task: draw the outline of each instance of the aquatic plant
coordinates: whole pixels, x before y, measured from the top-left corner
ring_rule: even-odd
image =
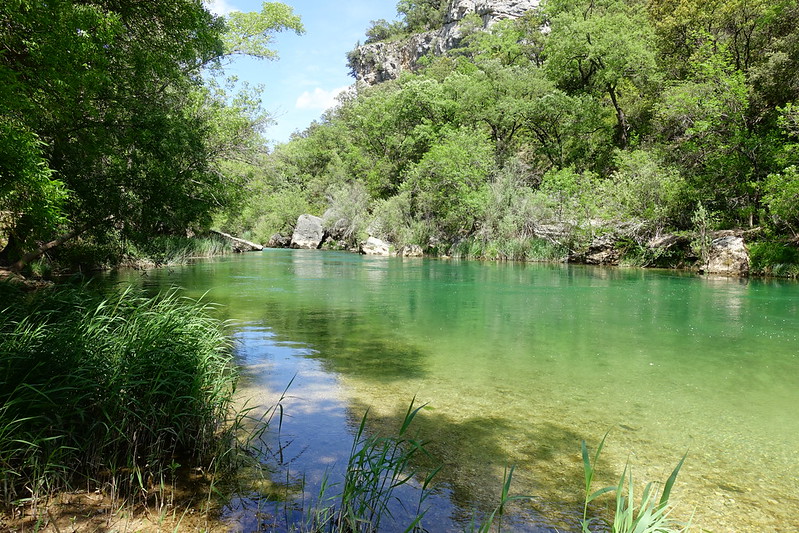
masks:
[[[429,495],[430,484],[441,467],[436,468],[423,475],[412,464],[418,455],[428,455],[423,442],[410,435],[409,428],[417,414],[424,406],[414,407],[415,399],[409,405],[397,434],[386,436],[368,434],[366,430],[368,411],[363,416],[354,438],[340,490],[332,493],[338,485],[329,483],[329,478],[323,482],[317,504],[312,510],[305,525],[306,531],[357,532],[378,532],[383,518],[394,518],[390,504],[396,497],[395,490],[401,486],[413,483],[422,479],[414,514],[404,531],[424,531],[421,524],[426,511],[423,504]]]
[[[588,518],[588,505],[597,498],[609,492],[615,492],[616,506],[611,532],[616,533],[668,533],[685,531],[687,527],[670,518],[669,500],[672,488],[687,456],[683,456],[663,486],[660,498],[653,482],[649,482],[644,487],[640,502],[636,503],[632,472],[628,463],[625,467],[617,485],[605,487],[593,492],[591,490],[596,467],[608,434],[606,433],[596,450],[592,462],[585,440],[581,443],[585,480],[585,493],[583,515],[581,525],[583,533],[591,533],[590,527],[593,520]]]
[[[512,481],[515,466],[511,466],[505,470],[499,504],[494,509],[485,519],[480,525],[474,519],[468,529],[469,533],[487,533],[491,531],[494,526],[495,521],[497,521],[496,531],[499,533],[502,531],[502,524],[507,505],[514,501],[530,499],[530,496],[514,495],[510,495],[510,488]]]

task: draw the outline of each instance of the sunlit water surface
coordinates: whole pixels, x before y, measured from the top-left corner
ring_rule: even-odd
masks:
[[[243,367],[242,396],[251,397],[250,405],[273,405],[287,386],[280,432],[272,429],[266,439],[277,467],[273,481],[289,481],[294,499],[290,504],[266,503],[252,492],[236,496],[224,514],[236,530],[254,531],[297,518],[312,505],[324,477],[335,483],[364,410],[370,408],[370,432],[396,429],[412,398],[425,406],[416,425],[442,469],[424,523],[429,531],[463,531],[471,520],[496,506],[506,465],[516,465],[512,492],[534,497],[512,508],[506,531],[576,531],[582,512],[583,477],[580,444],[584,438],[592,448],[609,432],[595,487],[614,484],[628,462],[637,481],[666,479],[684,453],[688,455],[673,492],[674,516],[713,531],[797,531],[799,522],[799,285],[793,282],[704,278],[677,272],[590,268],[561,265],[483,263],[371,257],[332,252],[269,250],[176,268],[119,274],[120,281],[139,283],[150,290],[180,285],[190,295],[221,304],[220,314],[234,323],[238,359]],[[609,503],[598,502],[593,511],[601,516]]]

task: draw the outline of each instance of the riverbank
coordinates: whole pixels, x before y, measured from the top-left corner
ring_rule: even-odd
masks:
[[[401,261],[342,254],[289,251],[243,255],[181,268],[129,273],[117,281],[145,282],[150,291],[180,283],[195,298],[203,294],[224,305],[225,315],[240,324],[235,334],[241,364],[253,369],[250,378],[268,373],[282,390],[295,372],[285,368],[289,351],[295,351],[300,365],[320,364],[309,372],[307,365],[298,380],[324,373],[358,395],[343,406],[342,420],[350,429],[367,405],[388,407],[387,426],[396,427],[392,409],[403,410],[414,393],[431,406],[420,414],[424,437],[430,437],[432,454],[447,465],[440,482],[455,488],[454,499],[468,512],[478,495],[499,491],[503,464],[517,464],[515,487],[541,497],[535,508],[557,514],[579,489],[579,441],[584,437],[593,447],[608,427],[615,427],[600,487],[617,480],[629,451],[637,453],[636,476],[662,480],[689,445],[692,451],[677,486],[683,512],[692,506],[686,502],[704,502],[704,524],[748,513],[755,497],[748,462],[731,474],[707,459],[717,447],[750,453],[737,434],[725,435],[727,422],[745,423],[749,416],[727,408],[746,392],[736,379],[749,356],[756,362],[767,352],[772,361],[786,341],[769,313],[746,311],[765,298],[761,281],[693,283],[690,276],[633,269],[585,268],[556,265],[493,264],[463,261]],[[149,508],[107,509],[94,515],[129,524],[133,516],[154,528],[187,514],[180,530],[190,530],[188,515],[213,522],[215,510],[186,506],[178,498]],[[291,440],[295,424],[310,426],[315,434],[329,435],[317,422],[330,419],[329,400],[315,408],[295,383],[292,387],[293,405],[286,405],[281,441]],[[677,337],[702,343],[702,337],[682,323],[663,323],[671,315],[716,328],[706,333],[712,342],[693,349],[690,364],[670,360],[684,350],[672,349]],[[618,395],[603,392],[613,378],[613,389],[635,381],[647,386],[624,396],[642,398],[639,405],[618,404]],[[616,279],[624,292],[606,314],[593,308],[591,300],[608,297]],[[741,320],[763,334],[754,345],[738,339]],[[708,398],[723,395],[730,384],[735,391],[722,410],[707,404]],[[644,278],[679,281],[666,287],[629,285]],[[770,424],[750,432],[769,442],[779,441]],[[688,427],[701,444],[688,444],[683,430],[676,438],[667,428]],[[685,420],[696,410],[714,414],[698,426]],[[661,303],[677,290],[679,310],[661,309]],[[699,285],[714,295],[707,301],[694,301],[700,291],[685,290]],[[717,503],[730,493],[742,507],[740,511]],[[307,472],[283,447],[292,473]],[[679,373],[698,366],[705,370],[698,381]],[[502,420],[506,412],[529,413],[524,421]],[[708,366],[717,359],[729,362],[732,357],[736,364],[713,370]],[[763,401],[754,390],[744,403],[758,406]],[[441,292],[422,284],[435,279],[442,281]],[[784,520],[768,503],[756,502],[775,514],[774,523]],[[78,501],[85,496],[64,492],[65,502]],[[620,337],[633,336],[624,346],[608,345]],[[784,388],[769,387],[769,403]],[[557,273],[569,271],[568,281],[556,282]],[[322,457],[332,457],[329,441],[322,448]],[[494,333],[482,329],[493,324],[504,328]],[[700,437],[709,427],[720,436]],[[503,407],[492,406],[491,398],[502,398]],[[614,353],[635,355],[616,362]],[[580,306],[561,311],[562,307],[576,300]],[[444,374],[428,376],[436,367],[446,369]],[[693,392],[711,384],[700,399]],[[470,361],[468,370],[457,367],[460,360]],[[760,380],[767,369],[753,366]],[[477,287],[485,287],[485,294],[471,296]],[[653,322],[635,325],[637,320],[648,316]],[[37,517],[43,523],[50,519],[45,512]],[[571,324],[561,336],[556,328]],[[710,374],[725,378],[713,383]],[[758,407],[758,418],[769,412]],[[347,434],[339,443],[349,446]],[[539,362],[534,370],[523,365]],[[200,495],[211,493],[200,485]],[[390,325],[377,318],[390,317]],[[716,352],[734,346],[724,355]],[[313,468],[327,468],[323,461]]]
[[[322,249],[358,252],[367,255],[450,258],[477,260],[537,262],[556,262],[588,265],[678,269],[725,276],[799,277],[799,240],[775,236],[760,228],[748,229],[687,231],[671,233],[651,233],[635,225],[608,225],[596,220],[593,225],[577,226],[564,223],[532,226],[527,235],[501,239],[480,232],[450,242],[433,239],[395,243],[370,234],[365,238],[343,231],[354,224],[346,219],[334,219],[304,214],[298,218],[290,237],[275,233],[266,246],[278,248]]]

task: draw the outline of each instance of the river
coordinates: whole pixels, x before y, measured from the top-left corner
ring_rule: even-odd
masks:
[[[265,528],[265,520],[303,513],[326,474],[339,471],[362,415],[369,408],[369,431],[385,431],[397,425],[412,399],[424,406],[415,424],[437,463],[442,464],[424,523],[429,531],[461,531],[496,504],[507,465],[516,466],[511,492],[533,497],[511,507],[506,531],[579,531],[583,491],[581,440],[594,448],[609,431],[595,487],[614,484],[627,463],[638,481],[664,481],[684,454],[688,454],[672,494],[674,516],[713,531],[797,531],[799,523],[799,284],[787,281],[716,279],[679,272],[547,264],[492,263],[373,257],[334,252],[269,250],[167,269],[117,274],[119,279],[156,290],[179,285],[189,295],[220,304],[220,315],[231,321],[243,377],[240,395],[252,397],[251,405],[273,405],[287,386],[280,432],[271,429],[266,441],[280,465],[273,481],[303,482],[304,494],[290,506],[264,503],[253,493],[236,495],[224,514],[236,530],[251,531]],[[592,510],[601,516],[612,503],[598,500]]]

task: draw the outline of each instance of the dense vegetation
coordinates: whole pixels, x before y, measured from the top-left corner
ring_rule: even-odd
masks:
[[[271,59],[270,34],[287,29],[303,31],[299,19],[283,4],[265,3],[261,13],[235,13],[226,18],[211,15],[200,0],[145,2],[125,0],[53,0],[44,8],[32,0],[13,0],[0,5],[0,205],[0,240],[6,245],[0,252],[0,264],[20,270],[44,252],[80,237],[90,243],[146,242],[154,235],[186,235],[187,231],[207,228],[213,211],[235,199],[242,172],[231,167],[251,162],[263,144],[259,134],[267,120],[251,90],[235,91],[221,80],[221,67],[226,59],[240,53]]]
[[[99,489],[121,496],[156,494],[182,465],[206,466],[218,463],[232,443],[228,420],[236,375],[230,352],[230,344],[218,320],[211,318],[205,305],[183,299],[175,292],[148,299],[127,290],[104,296],[88,287],[62,287],[27,293],[15,285],[3,282],[0,286],[0,458],[1,502],[5,508],[23,503],[40,504],[56,491],[78,488]]]
[[[690,232],[695,229],[755,228],[764,265],[795,256],[795,237],[799,228],[799,29],[799,3],[727,0],[711,3],[688,0],[602,0],[548,0],[519,20],[499,22],[484,32],[476,14],[463,21],[462,45],[443,56],[424,57],[417,71],[373,87],[360,87],[319,121],[270,153],[252,184],[259,192],[246,208],[222,220],[228,228],[245,229],[265,243],[273,232],[287,231],[301,212],[325,213],[328,224],[346,218],[353,241],[368,233],[399,245],[416,244],[435,252],[465,250],[469,255],[518,258],[551,255],[580,248],[605,231],[621,231],[633,256],[649,238],[668,230]],[[440,2],[401,3],[395,32],[372,31],[371,40],[392,39],[440,22]]]

